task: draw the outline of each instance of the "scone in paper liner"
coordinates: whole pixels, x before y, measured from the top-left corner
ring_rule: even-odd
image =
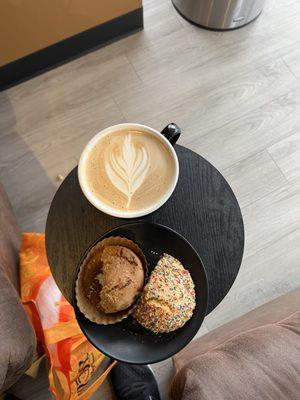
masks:
[[[84,269],[87,262],[92,256],[103,248],[110,245],[117,245],[129,248],[140,258],[144,269],[144,286],[147,279],[148,274],[147,261],[141,249],[132,241],[126,238],[120,237],[108,237],[99,242],[94,246],[93,246],[84,259],[80,267],[76,283],[75,290],[77,304],[81,312],[91,321],[100,324],[108,325],[109,324],[113,324],[121,321],[130,315],[134,310],[137,305],[137,301],[143,289],[141,291],[134,303],[128,308],[122,311],[116,313],[110,314],[105,313],[98,310],[96,308],[86,297],[83,283]]]

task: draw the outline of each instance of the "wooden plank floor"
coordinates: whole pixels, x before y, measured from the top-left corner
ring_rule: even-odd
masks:
[[[237,31],[215,32],[203,30],[189,24],[176,13],[169,0],[144,0],[145,27],[143,31],[94,52],[4,92],[0,93],[0,175],[15,209],[22,228],[29,231],[44,230],[47,211],[53,195],[60,183],[57,179],[58,175],[66,175],[76,164],[84,144],[102,128],[125,121],[145,123],[161,130],[170,121],[178,122],[183,132],[181,143],[204,156],[222,172],[232,186],[241,205],[246,227],[246,244],[242,268],[230,292],[220,305],[206,318],[199,336],[263,303],[295,288],[300,284],[300,18],[300,3],[296,0],[273,0],[268,2],[262,15],[253,23]],[[168,383],[172,374],[171,360],[155,365],[163,398],[167,398]],[[111,398],[107,384],[94,398]],[[45,399],[45,393],[39,388],[31,400]]]

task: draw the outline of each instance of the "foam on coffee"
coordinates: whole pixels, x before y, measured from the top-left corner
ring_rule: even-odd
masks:
[[[90,150],[88,155],[84,173],[89,190],[102,202],[106,205],[120,211],[138,211],[150,207],[159,201],[166,193],[171,185],[174,174],[174,161],[171,153],[167,145],[153,135],[146,131],[128,130],[123,129],[119,131],[115,131],[105,135]]]

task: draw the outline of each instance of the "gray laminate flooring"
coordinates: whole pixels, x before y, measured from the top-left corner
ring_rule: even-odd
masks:
[[[46,214],[53,195],[60,182],[57,175],[65,176],[76,164],[84,144],[103,127],[126,121],[143,123],[160,129],[172,120],[181,126],[183,133],[180,143],[203,155],[218,168],[229,181],[241,205],[246,229],[246,241],[244,258],[240,272],[230,292],[220,305],[206,318],[199,336],[263,303],[295,288],[300,285],[300,15],[300,2],[296,0],[269,0],[262,15],[253,23],[237,31],[215,32],[200,29],[189,24],[176,13],[169,0],[144,0],[145,26],[144,30],[6,91],[0,94],[0,177],[6,188],[22,228],[29,231],[44,230]],[[163,398],[167,398],[167,388],[172,373],[171,360],[155,365]],[[110,398],[108,385],[92,398]],[[41,389],[30,400],[46,399]]]

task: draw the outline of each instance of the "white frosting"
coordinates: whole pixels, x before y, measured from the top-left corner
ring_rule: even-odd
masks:
[[[108,148],[105,155],[105,168],[107,176],[113,185],[127,197],[127,202],[126,207],[128,210],[133,195],[140,187],[143,183],[148,173],[150,165],[150,157],[146,147],[139,143],[133,143],[131,134],[127,133],[123,140],[121,140]]]

